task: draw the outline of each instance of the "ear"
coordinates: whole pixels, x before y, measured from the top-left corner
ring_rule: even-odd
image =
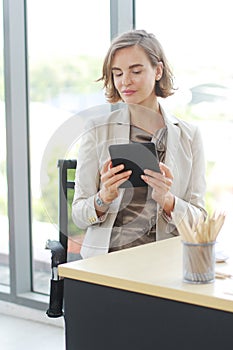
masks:
[[[161,79],[163,72],[163,64],[162,62],[158,62],[158,63],[156,67],[155,73],[156,73],[155,77],[156,81],[159,81]]]

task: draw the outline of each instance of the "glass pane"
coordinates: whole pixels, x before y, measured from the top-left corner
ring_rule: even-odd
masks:
[[[4,2],[0,1],[0,63],[0,224],[1,228],[0,253],[0,284],[9,285],[9,229],[8,224],[7,201],[7,187],[6,164],[6,134],[5,111],[4,82],[4,70],[3,47],[3,3]]]
[[[233,166],[229,158],[229,150],[233,149],[233,142],[232,105],[231,96],[233,96],[233,70],[232,66],[233,54],[233,48],[230,42],[230,34],[233,29],[233,23],[231,17],[230,1],[226,0],[214,2],[210,0],[203,1],[199,0],[191,2],[184,0],[165,0],[161,2],[150,0],[136,0],[136,28],[146,30],[155,34],[163,46],[174,72],[178,89],[174,96],[160,102],[182,119],[190,120],[198,123],[202,131],[205,148],[207,167],[207,209],[210,213],[215,209],[222,209],[226,211],[227,217],[219,238],[225,247],[233,242],[231,233],[233,224],[233,188],[232,184]]]
[[[101,0],[97,1],[89,0],[81,2],[74,0],[49,1],[45,0],[37,1],[27,0],[28,33],[29,77],[30,111],[30,136],[31,170],[32,210],[33,274],[33,289],[38,292],[48,293],[49,288],[51,252],[44,249],[47,239],[55,240],[59,239],[58,228],[58,172],[57,163],[59,159],[69,159],[72,140],[71,133],[80,130],[79,119],[75,117],[76,113],[92,106],[102,104],[105,100],[101,84],[94,81],[101,76],[101,64],[110,41],[109,0]],[[76,251],[80,248],[76,246]]]

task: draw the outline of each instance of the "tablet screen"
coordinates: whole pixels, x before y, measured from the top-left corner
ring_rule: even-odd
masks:
[[[116,166],[124,163],[125,167],[123,171],[132,170],[132,173],[129,179],[120,186],[125,188],[130,187],[140,187],[149,186],[141,179],[141,175],[144,174],[144,169],[149,169],[160,173],[159,163],[157,153],[155,148],[155,144],[151,142],[145,143],[141,143],[135,143],[110,145],[109,150],[113,166]]]

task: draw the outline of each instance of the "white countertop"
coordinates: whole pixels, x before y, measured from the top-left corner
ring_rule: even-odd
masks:
[[[233,279],[216,279],[213,283],[207,284],[190,284],[182,282],[182,243],[179,237],[173,238],[120,251],[87,259],[67,263],[59,266],[59,275],[63,277],[130,291],[162,298],[189,303],[212,308],[226,311],[233,312]],[[229,273],[233,273],[233,259],[229,258],[225,263],[216,263],[216,270]]]

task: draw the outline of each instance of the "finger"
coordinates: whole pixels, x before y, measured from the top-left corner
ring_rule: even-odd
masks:
[[[147,169],[144,170],[144,173],[147,175],[164,183],[168,186],[171,186],[173,181],[173,176],[170,170],[165,164],[161,163],[160,162],[161,166],[161,173],[155,172],[151,170]]]
[[[101,175],[107,172],[111,164],[111,159],[108,159],[104,164],[102,168],[100,173]]]
[[[159,181],[164,181],[165,176],[162,173],[153,171],[149,169],[145,169],[144,172],[144,174],[148,176],[158,180]]]
[[[132,173],[132,172],[130,169],[129,171],[123,172],[119,174],[117,174],[111,177],[105,185],[107,187],[109,187],[115,184],[116,184],[118,188],[118,183],[122,183],[128,179]]]
[[[159,164],[160,169],[162,173],[162,174],[171,179],[173,179],[173,175],[169,167],[163,163],[161,161]]]
[[[158,179],[151,177],[153,176],[143,175],[141,176],[144,181],[150,186],[154,189],[156,189],[156,191],[164,189],[165,191],[166,187],[165,183],[162,179]]]
[[[107,200],[105,201],[111,201],[115,199],[118,195],[118,189],[122,183],[123,183],[128,180],[132,172],[133,171],[129,171],[116,175],[111,178],[106,182],[102,188],[102,192],[103,190],[105,194],[104,195]]]
[[[151,174],[151,172],[149,171],[147,172],[150,174],[142,175],[142,179],[149,185],[154,189],[157,191],[165,192],[169,191],[172,184],[172,180],[160,174],[159,175],[155,174]],[[153,175],[155,176],[150,176]]]
[[[122,164],[111,168],[111,163],[112,165],[111,159],[108,163],[108,161],[105,163],[101,172],[101,182],[103,183],[107,181],[111,178],[117,173],[123,170],[124,169],[124,165]]]
[[[116,174],[124,169],[124,164],[120,164],[120,165],[113,167],[110,169],[110,172],[112,176]]]
[[[121,184],[122,184],[128,180],[129,179],[132,172],[132,171],[130,171],[131,173],[126,176],[125,176],[116,182],[117,188],[119,188]]]

